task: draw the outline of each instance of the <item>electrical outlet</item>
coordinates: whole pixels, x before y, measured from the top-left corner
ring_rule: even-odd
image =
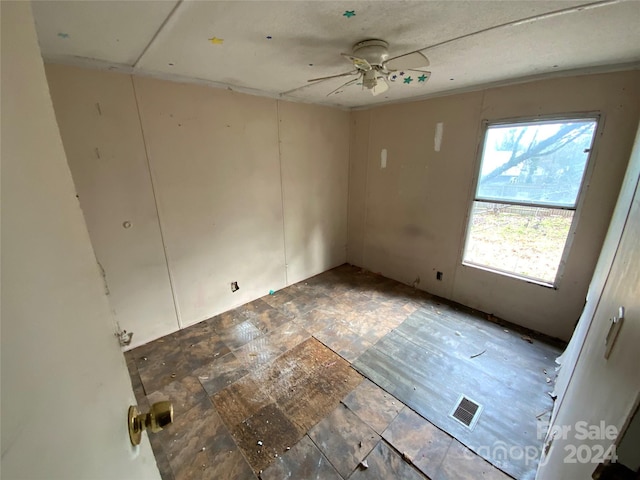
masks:
[[[437,271],[436,276],[436,278],[438,281],[442,281],[443,279],[443,272]]]

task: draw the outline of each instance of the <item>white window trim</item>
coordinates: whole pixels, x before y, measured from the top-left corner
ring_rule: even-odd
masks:
[[[557,290],[560,286],[566,264],[582,212],[585,197],[597,159],[598,139],[602,134],[605,122],[604,114],[599,111],[583,112],[537,116],[531,117],[513,117],[496,120],[483,119],[482,121],[474,165],[474,174],[469,194],[463,232],[463,239],[459,253],[459,261],[462,266],[492,273],[548,288]],[[499,201],[491,201],[497,203],[559,209],[573,210],[574,214],[554,281],[551,283],[491,267],[464,261],[464,256],[469,238],[471,214],[476,197],[487,131],[489,127],[505,125],[516,125],[536,124],[542,122],[564,121],[590,119],[596,121],[596,126],[589,152],[584,173],[580,184],[578,196],[576,200],[575,208],[559,207],[550,205],[526,204],[517,202]]]

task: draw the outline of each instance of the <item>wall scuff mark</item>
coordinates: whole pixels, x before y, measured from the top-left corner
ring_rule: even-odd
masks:
[[[103,281],[105,293],[105,295],[109,296],[110,295],[110,291],[108,285],[106,275],[106,273],[101,263],[97,261]]]
[[[434,150],[438,153],[441,149],[441,145],[443,136],[443,132],[444,128],[443,122],[438,122],[436,125],[434,140]]]
[[[381,152],[381,169],[382,169],[386,168],[387,164],[387,149],[382,149]]]

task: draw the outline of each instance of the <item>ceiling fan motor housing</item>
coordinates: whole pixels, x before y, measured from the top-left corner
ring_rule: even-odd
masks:
[[[372,65],[381,66],[384,61],[389,57],[388,50],[388,43],[382,40],[374,39],[366,40],[356,43],[353,47],[353,56],[367,60],[371,66]]]

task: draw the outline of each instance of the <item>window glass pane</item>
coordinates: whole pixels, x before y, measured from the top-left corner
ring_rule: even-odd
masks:
[[[474,202],[469,230],[464,256],[464,262],[542,281],[550,284],[554,283],[574,213],[572,210],[555,209],[542,207],[517,206],[482,202]]]
[[[487,128],[476,197],[478,199],[511,201],[521,203],[541,204],[568,207],[575,207],[588,156],[596,126],[595,119],[581,119],[577,120],[554,121],[494,126]]]

